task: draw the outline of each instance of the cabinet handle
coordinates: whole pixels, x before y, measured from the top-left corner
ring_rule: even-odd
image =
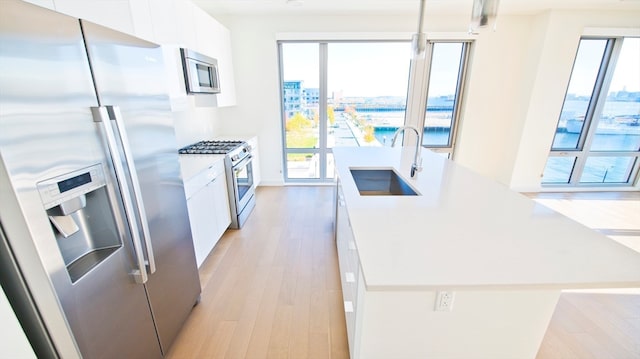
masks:
[[[125,215],[131,228],[131,233],[137,265],[137,269],[133,270],[131,274],[135,279],[136,283],[143,284],[147,282],[148,278],[144,256],[142,250],[142,244],[139,233],[138,221],[135,217],[135,205],[132,199],[129,195],[131,192],[129,185],[126,179],[126,171],[123,165],[121,156],[122,154],[118,146],[114,130],[111,124],[109,117],[108,109],[103,106],[98,107],[90,107],[93,115],[94,122],[100,123],[107,142],[108,149],[111,155],[117,182],[120,190],[127,195],[121,196],[125,210]]]
[[[348,283],[355,283],[355,276],[353,272],[345,272],[345,281]]]
[[[140,225],[142,229],[143,238],[146,249],[147,258],[146,263],[149,268],[149,273],[153,274],[156,270],[155,260],[146,211],[143,204],[142,195],[136,171],[134,165],[134,160],[126,133],[121,113],[118,106],[106,106],[110,118],[115,124],[122,144],[122,148],[125,159],[125,163],[129,172],[129,176],[131,180],[135,204],[137,209],[137,213],[140,219]]]
[[[351,301],[344,301],[344,305],[345,313],[353,313],[354,311],[353,302]]]

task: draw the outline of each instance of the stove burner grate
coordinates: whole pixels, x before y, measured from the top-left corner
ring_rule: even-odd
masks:
[[[205,140],[196,143],[182,148],[179,151],[180,154],[226,154],[232,151],[240,146],[245,142],[241,141],[209,141]]]

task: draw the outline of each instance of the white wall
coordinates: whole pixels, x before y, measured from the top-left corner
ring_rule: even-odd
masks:
[[[262,184],[283,184],[282,169],[282,139],[276,34],[286,32],[360,32],[391,32],[412,33],[416,31],[417,17],[411,16],[257,16],[241,16],[215,17],[231,30],[237,97],[237,106],[232,108],[220,108],[219,112],[221,120],[220,129],[221,133],[240,134],[255,134],[259,135],[262,177]],[[468,15],[455,17],[440,17],[427,20],[425,30],[429,31],[436,28],[451,32],[465,32],[468,27]],[[408,61],[411,54],[407,54]]]
[[[540,181],[560,113],[580,37],[586,27],[598,27],[621,28],[631,27],[640,28],[640,11],[615,12],[597,11],[574,12],[564,11],[557,11],[547,14],[548,22],[544,32],[544,42],[537,52],[539,59],[538,67],[534,69],[535,79],[532,84],[521,89],[522,95],[529,97],[529,104],[521,120],[523,124],[518,148],[508,150],[516,151],[515,161],[510,165],[511,178],[506,182],[515,190],[531,191],[540,190]]]
[[[503,183],[507,183],[509,172],[505,166],[513,157],[507,146],[515,146],[517,128],[523,115],[522,107],[526,104],[526,99],[521,93],[520,87],[528,83],[528,70],[537,57],[530,50],[535,42],[536,29],[534,25],[535,18],[531,16],[503,16],[498,19],[496,32],[484,30],[476,39],[471,59],[465,95],[465,99],[454,156],[455,161],[479,173],[495,179]]]
[[[459,163],[515,189],[537,190],[556,126],[580,35],[584,27],[620,27],[639,26],[640,12],[566,12],[556,11],[534,15],[504,16],[498,17],[497,32],[485,31],[476,38],[455,159]],[[282,184],[282,143],[276,34],[283,32],[415,32],[418,19],[413,15],[399,16],[284,16],[228,15],[215,17],[231,30],[237,94],[237,107],[217,109],[220,118],[216,128],[222,133],[258,134],[261,142],[261,162],[263,184]],[[426,32],[463,32],[467,30],[469,15],[465,13],[458,16],[426,16]]]

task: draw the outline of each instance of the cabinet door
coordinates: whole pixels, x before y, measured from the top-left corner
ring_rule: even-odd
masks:
[[[217,55],[220,77],[221,93],[217,95],[217,103],[219,107],[233,106],[236,105],[236,95],[234,69],[233,63],[230,31],[225,27],[215,21],[215,31],[212,37]]]
[[[134,36],[153,42],[157,42],[155,39],[153,22],[152,21],[149,2],[154,0],[129,0],[129,4],[131,12],[131,16],[133,20]],[[154,5],[160,3],[160,1],[154,1]]]
[[[236,104],[235,85],[234,72],[232,60],[231,37],[230,32],[227,28],[203,10],[195,6],[193,12],[193,16],[197,41],[197,51],[201,52],[217,59],[220,79],[221,92],[216,95],[218,107],[232,106]]]
[[[230,210],[229,203],[225,173],[223,172],[218,175],[213,183],[215,199],[214,204],[215,208],[216,226],[216,238],[219,239],[227,229],[231,222]]]
[[[26,2],[30,3],[56,11],[55,10],[55,6],[53,0],[23,0]]]
[[[197,264],[199,268],[214,246],[217,241],[216,232],[217,230],[215,216],[213,212],[213,204],[217,199],[215,186],[213,181],[190,197],[187,202]]]
[[[135,34],[131,11],[128,0],[100,1],[54,0],[56,11],[93,22],[128,34]]]
[[[356,346],[356,317],[359,305],[358,300],[358,294],[359,276],[360,278],[358,256],[353,234],[349,220],[346,204],[340,183],[338,182],[336,203],[337,207],[336,214],[336,243],[337,247],[342,288],[348,339],[351,354]]]
[[[253,158],[252,163],[252,167],[255,186],[260,186],[261,178],[260,162],[259,149],[258,138],[259,137],[255,136],[247,140],[247,142],[252,148],[252,156]]]

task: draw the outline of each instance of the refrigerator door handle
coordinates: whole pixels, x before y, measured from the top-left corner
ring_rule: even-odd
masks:
[[[153,274],[156,270],[155,260],[148,223],[146,212],[142,198],[138,176],[134,166],[134,162],[125,128],[122,119],[122,115],[118,106],[106,106],[110,119],[115,122],[122,146],[126,164],[128,168],[133,188],[134,198],[138,211],[138,215],[140,219],[140,224],[142,228],[143,237],[147,255],[146,262],[149,268],[149,274]]]
[[[91,107],[94,122],[101,123],[116,174],[117,182],[123,193],[122,197],[125,210],[125,214],[131,228],[131,232],[137,265],[137,269],[133,270],[131,274],[137,283],[142,284],[146,283],[148,279],[145,262],[142,250],[142,244],[139,234],[138,223],[135,217],[135,208],[131,198],[127,193],[130,193],[129,186],[126,180],[126,173],[120,158],[120,154],[114,132],[109,119],[109,115],[106,107],[102,106],[98,107]]]

